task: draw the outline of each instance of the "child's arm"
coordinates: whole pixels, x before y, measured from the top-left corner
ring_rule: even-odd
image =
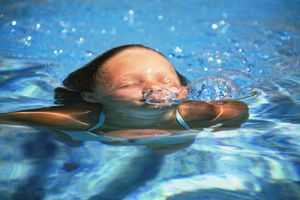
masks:
[[[206,101],[208,102],[200,101],[189,101],[179,106],[179,111],[188,124],[193,128],[202,127],[206,127],[214,125],[222,122],[222,127],[230,127],[234,128],[240,127],[240,125],[248,119],[248,106],[244,103],[240,101]]]
[[[63,107],[57,106],[55,107],[43,108],[6,113],[0,114],[0,123],[9,124],[30,125],[41,126],[50,128],[54,129],[67,130],[86,130],[90,125],[91,117],[91,112],[94,112],[93,109],[89,109],[85,107],[84,108],[80,107]]]

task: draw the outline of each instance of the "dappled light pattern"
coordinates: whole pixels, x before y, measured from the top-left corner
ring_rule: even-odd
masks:
[[[0,107],[2,112],[50,106],[54,105],[53,100],[53,91],[68,74],[91,60],[104,51],[116,46],[127,43],[141,43],[154,48],[166,55],[179,72],[186,76],[190,81],[188,98],[196,100],[217,100],[240,99],[246,102],[251,110],[249,120],[238,129],[215,132],[210,128],[202,130],[180,131],[172,136],[150,139],[131,140],[124,144],[119,141],[113,141],[115,145],[91,141],[84,142],[72,141],[65,143],[58,137],[61,133],[31,127],[0,125],[0,199],[81,199],[100,200],[104,199],[147,200],[180,200],[207,199],[230,200],[300,199],[299,187],[300,175],[300,83],[299,79],[300,31],[300,0],[290,1],[279,0],[227,1],[149,1],[145,7],[145,1],[70,1],[40,1],[30,0],[14,2],[3,0],[0,7]],[[144,96],[149,104],[178,104],[181,100],[176,99],[174,93],[158,92]],[[162,95],[166,98],[159,102]]]

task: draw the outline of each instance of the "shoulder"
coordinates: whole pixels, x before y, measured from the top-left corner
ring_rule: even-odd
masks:
[[[32,125],[46,127],[53,129],[66,130],[87,130],[91,126],[97,122],[99,113],[101,112],[101,106],[91,105],[81,105],[79,106],[56,106],[50,107],[25,110],[14,112],[2,114],[0,120],[0,122],[11,124],[19,124]],[[5,118],[3,121],[1,118]]]
[[[86,129],[87,129],[92,126],[96,123],[98,122],[99,115],[102,110],[102,106],[98,104],[88,104],[86,105],[71,106],[55,107],[51,107],[46,110],[49,112],[51,112],[63,114],[69,116],[73,119],[77,121],[79,121],[88,125],[81,128]]]

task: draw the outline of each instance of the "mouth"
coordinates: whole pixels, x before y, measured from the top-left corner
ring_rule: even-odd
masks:
[[[178,96],[176,93],[168,91],[162,90],[152,90],[149,92],[144,93],[143,97],[144,97],[143,99],[146,104],[151,105],[156,108],[167,107],[174,105],[180,104],[181,102],[181,100],[176,97]]]

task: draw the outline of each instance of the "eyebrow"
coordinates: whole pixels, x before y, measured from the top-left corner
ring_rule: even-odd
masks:
[[[131,73],[129,74],[125,74],[122,78],[121,76],[120,81],[124,80],[125,79],[126,80],[128,78],[132,78],[141,79],[143,76],[143,74],[135,73]]]

